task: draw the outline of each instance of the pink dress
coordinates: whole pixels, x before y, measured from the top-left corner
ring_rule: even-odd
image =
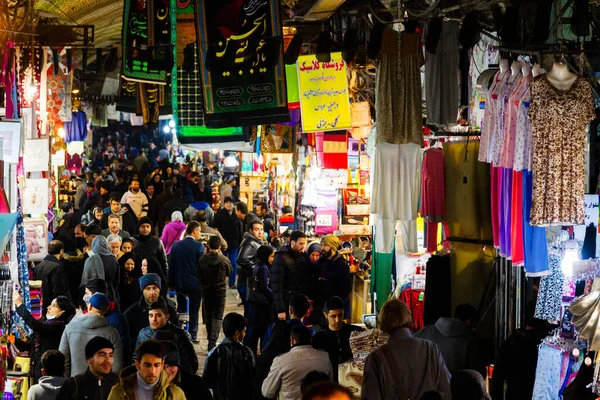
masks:
[[[519,127],[518,120],[519,113],[521,106],[521,99],[526,91],[533,76],[529,75],[521,78],[509,98],[506,107],[507,111],[504,129],[504,138],[501,153],[500,162],[500,166],[506,168],[513,168],[517,133]]]
[[[505,85],[501,88],[498,94],[498,100],[496,124],[495,128],[492,133],[491,139],[490,152],[491,163],[495,166],[500,166],[501,155],[504,143],[508,110],[509,99],[520,81],[520,72],[517,77],[512,75],[510,70],[506,80]]]
[[[505,82],[510,73],[510,69],[503,73],[499,72],[495,75],[493,82],[489,90],[485,105],[484,116],[481,128],[480,146],[478,160],[482,162],[491,162],[490,152],[492,143],[492,135],[497,123],[499,103],[499,94],[505,85]]]

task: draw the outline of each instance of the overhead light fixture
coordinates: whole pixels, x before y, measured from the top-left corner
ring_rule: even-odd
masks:
[[[317,40],[316,53],[316,59],[320,62],[331,62],[331,48],[332,42],[331,35],[329,31],[323,30],[319,35]]]
[[[563,273],[566,277],[571,277],[573,274],[573,262],[580,260],[579,253],[579,246],[577,241],[573,239],[565,241],[564,248],[564,254],[563,258],[561,262],[561,269]]]

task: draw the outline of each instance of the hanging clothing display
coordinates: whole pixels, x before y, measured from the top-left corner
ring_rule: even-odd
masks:
[[[422,177],[421,188],[422,186],[421,207],[420,212],[422,217],[431,222],[440,222],[444,220],[445,216],[445,192],[439,188],[445,188],[444,155],[443,148],[437,148],[433,147],[425,151],[423,158]]]
[[[479,154],[478,159],[482,162],[490,163],[491,161],[494,134],[498,124],[497,120],[500,118],[500,101],[503,97],[507,87],[508,79],[512,71],[508,70],[503,72],[498,71],[489,90],[485,105],[485,110],[483,120],[481,127],[481,132]]]
[[[491,137],[489,161],[495,166],[501,166],[501,158],[507,130],[508,130],[508,122],[509,100],[511,95],[521,80],[521,72],[513,73],[511,68],[505,82],[498,94],[497,112],[498,112],[495,126],[493,129]]]
[[[457,22],[451,21],[443,23],[437,46],[434,53],[425,50],[425,85],[427,112],[427,120],[428,124],[436,124],[440,125],[449,124],[456,124],[459,100],[459,85],[458,78],[459,56],[458,39],[459,27]]]
[[[561,380],[561,375],[563,370],[564,356],[563,352],[557,348],[542,344],[539,349],[535,383],[532,400],[556,400],[564,382],[564,376]],[[568,367],[568,358],[567,365]]]
[[[397,144],[402,144],[412,142],[422,146],[423,140],[422,101],[421,78],[420,68],[423,64],[423,56],[419,34],[406,32],[399,33],[392,29],[386,29],[383,33],[382,43],[377,66],[376,99],[377,121],[377,143],[386,142]]]
[[[463,238],[483,240],[492,240],[492,226],[490,210],[490,165],[478,162],[477,157],[480,145],[479,141],[458,141],[444,144],[445,178],[446,217],[451,235]]]
[[[584,223],[585,164],[584,159],[585,153],[587,126],[595,116],[594,103],[591,86],[587,79],[578,76],[570,88],[566,90],[560,90],[553,86],[545,75],[533,79],[531,83],[531,103],[529,114],[533,128],[533,192],[531,214],[531,224],[536,225],[580,225]]]
[[[564,276],[560,266],[562,255],[555,252],[550,252],[548,259],[548,265],[550,270],[550,274],[541,277],[535,313],[534,317],[539,319],[551,321],[557,321],[560,316],[562,297],[562,291],[564,283]]]
[[[412,143],[399,145],[387,143],[379,143],[376,148],[374,164],[371,211],[376,217],[377,251],[384,253],[391,253],[393,244],[396,221],[411,221],[416,220],[418,213],[418,207],[421,190],[421,149],[419,145]]]
[[[531,79],[528,79],[523,89],[522,95],[519,101],[519,105],[517,109],[517,127],[515,136],[514,147],[513,168],[517,171],[532,169],[533,151],[533,134],[532,125],[528,115],[530,106],[531,98],[530,85],[531,87]]]
[[[522,175],[522,194],[523,232],[524,266],[527,276],[542,276],[550,273],[548,259],[548,252],[546,238],[546,228],[534,226],[530,225],[530,216],[532,193],[532,172],[525,170]]]
[[[511,254],[511,230],[512,226],[511,223],[512,215],[511,211],[512,201],[512,169],[501,168],[502,182],[500,193],[500,237],[499,239],[500,245],[499,249],[501,254],[510,260]]]
[[[73,112],[72,117],[70,122],[65,122],[64,127],[65,133],[64,140],[68,143],[72,141],[85,141],[87,137],[87,118],[86,113],[82,112]]]
[[[515,154],[517,133],[525,128],[519,125],[519,117],[520,111],[524,109],[521,98],[522,99],[526,91],[529,91],[529,85],[534,76],[530,75],[521,77],[514,90],[510,93],[505,107],[506,111],[504,134],[500,156],[499,165],[504,168],[513,168],[515,161]]]
[[[483,71],[487,70],[491,64],[498,64],[499,56],[499,51],[495,48],[499,43],[488,37],[482,35],[478,44],[469,49],[470,55],[469,78],[470,107],[469,105],[469,126],[476,130],[482,128],[487,99],[480,91],[478,84],[478,79]]]
[[[524,261],[523,240],[523,195],[522,172],[512,171],[513,177],[512,175],[511,212],[511,224],[512,228],[510,233],[511,251],[511,258],[513,266],[523,265]]]
[[[598,335],[598,328],[600,328],[600,291],[594,291],[589,294],[581,297],[572,302],[569,308],[569,310],[573,315],[571,322],[577,327],[577,331],[579,334],[579,338],[589,341],[589,350],[594,351],[600,350],[600,335]]]

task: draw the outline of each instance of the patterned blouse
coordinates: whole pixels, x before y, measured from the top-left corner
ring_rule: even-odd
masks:
[[[548,80],[546,74],[533,79],[531,83],[531,103],[529,114],[533,128],[533,181],[531,219],[531,225],[584,225],[585,165],[584,161],[587,129],[589,123],[595,116],[591,84],[584,77],[578,77],[569,89],[563,90],[554,87]]]

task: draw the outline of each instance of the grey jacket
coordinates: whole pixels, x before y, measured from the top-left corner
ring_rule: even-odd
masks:
[[[485,376],[486,373],[485,362],[482,356],[483,353],[478,339],[474,332],[459,319],[442,317],[434,325],[428,326],[417,332],[413,336],[431,341],[438,346],[442,354],[447,367],[451,374],[465,369],[474,370]]]
[[[294,346],[289,352],[276,357],[273,362],[269,374],[262,384],[262,395],[267,398],[276,398],[279,400],[295,400],[302,397],[301,390],[301,383],[305,376],[310,372],[315,370],[329,375],[330,379],[334,377],[331,363],[327,352],[315,349],[310,345]]]
[[[450,375],[445,365],[441,352],[435,344],[429,341],[413,337],[408,329],[399,329],[392,334],[387,344],[373,351],[367,358],[365,363],[361,395],[361,399],[369,400],[373,399],[384,400],[419,400],[424,393],[430,391],[436,391],[440,393],[444,400],[452,399],[450,387]],[[388,365],[385,355],[386,351],[392,360],[394,365]],[[400,387],[396,388],[392,374],[395,375]]]
[[[44,376],[39,379],[38,384],[33,385],[28,391],[27,400],[55,400],[58,393],[66,379],[65,377],[51,376]]]
[[[82,317],[73,319],[66,327],[64,331],[60,342],[59,349],[65,356],[65,376],[69,377],[82,374],[86,372],[88,366],[84,352],[85,347],[89,340],[96,336],[100,336],[106,338],[113,344],[114,352],[114,356],[113,371],[120,371],[123,367],[123,355],[122,348],[118,331],[109,325],[108,321],[103,317],[96,315],[86,315]]]

